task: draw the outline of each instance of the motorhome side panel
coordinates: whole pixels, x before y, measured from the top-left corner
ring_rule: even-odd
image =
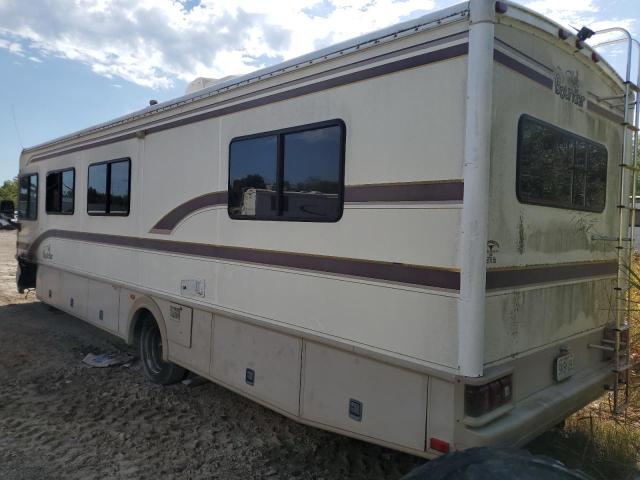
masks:
[[[499,385],[508,395],[508,404],[481,414],[458,407],[456,433],[458,447],[502,443],[521,445],[602,394],[612,378],[611,368],[601,350],[589,346],[601,344],[604,325],[611,320],[613,289],[617,266],[614,244],[596,239],[617,235],[619,165],[621,157],[622,127],[614,121],[616,114],[594,108],[595,97],[621,93],[614,77],[573,45],[558,38],[558,28],[536,15],[516,9],[512,16],[501,17],[495,32],[490,208],[487,250],[487,282],[484,379],[476,384],[467,378],[467,385]],[[457,395],[466,394],[461,386]],[[560,359],[570,362],[561,366]]]
[[[593,62],[577,58],[556,43],[539,39],[531,45],[530,35],[512,28],[499,26],[496,51],[510,59],[505,62],[496,61],[494,127],[490,228],[490,241],[495,243],[488,256],[488,325],[486,360],[488,364],[599,328],[609,320],[612,287],[611,278],[615,276],[615,255],[614,244],[596,238],[615,236],[617,227],[617,201],[622,139],[620,126],[589,108],[594,101],[593,95],[606,96],[616,93]],[[585,144],[593,149],[589,158],[595,166],[597,151],[606,157],[606,168],[600,176],[587,170],[586,181],[581,180],[579,166],[575,167],[572,178],[560,169],[563,144],[579,153]],[[548,133],[546,142],[539,145],[538,162],[548,162],[545,173],[528,160],[527,143],[532,127]],[[582,98],[568,99],[559,94],[566,82],[573,82]],[[515,61],[527,68],[528,77],[503,64]],[[553,157],[545,157],[544,149],[556,140],[562,135]],[[535,201],[536,194],[543,200]]]
[[[124,217],[84,215],[83,182],[79,176],[77,224],[92,237],[56,235],[45,239],[40,247],[48,246],[55,257],[43,262],[96,275],[171,296],[181,295],[181,281],[203,281],[203,296],[191,295],[192,300],[268,322],[362,345],[454,371],[457,365],[455,318],[455,278],[460,201],[405,201],[401,190],[420,183],[437,190],[442,183],[460,183],[461,147],[453,130],[442,126],[462,123],[464,107],[457,93],[465,83],[465,60],[463,56],[243,112],[172,129],[138,139],[83,151],[78,171],[85,171],[88,164],[115,158],[131,158],[131,213]],[[224,204],[198,209],[187,214],[168,234],[148,233],[165,214],[190,199],[226,189],[228,148],[232,138],[335,118],[344,120],[346,128],[345,187],[365,185],[400,185],[400,199],[346,202],[342,218],[336,223],[250,221],[230,219]],[[244,249],[310,255],[366,262],[379,262],[383,267],[407,264],[416,265],[418,271],[431,270],[423,285],[358,274],[337,276],[319,266],[314,271],[274,264],[261,265],[189,252],[185,243],[203,245],[212,244]],[[399,166],[383,178],[381,165],[393,162]],[[120,236],[155,239],[155,243],[120,238]],[[389,92],[374,102],[369,101],[378,91]],[[166,246],[181,248],[180,254]],[[43,171],[48,161],[39,163]]]
[[[310,67],[311,79],[296,71],[283,81],[265,80],[265,89],[282,93],[285,99],[250,108],[235,107],[260,89],[250,85],[236,101],[230,93],[219,98],[234,111],[166,128],[161,123],[172,121],[189,108],[162,114],[136,137],[111,142],[116,133],[89,134],[73,152],[54,156],[50,146],[33,162],[31,153],[23,155],[22,169],[37,171],[43,179],[54,168],[76,168],[75,215],[47,215],[44,211],[45,187],[40,182],[40,219],[23,239],[23,252],[36,257],[40,265],[38,295],[44,302],[69,302],[69,292],[56,293],[61,275],[88,289],[82,318],[131,340],[136,307],[142,299],[152,306],[164,333],[167,358],[272,408],[304,422],[424,456],[430,426],[427,416],[427,398],[437,398],[435,409],[453,402],[452,375],[457,369],[458,236],[462,198],[462,146],[458,138],[464,124],[464,91],[466,80],[466,24],[461,23],[378,47],[376,52],[352,54],[350,61],[338,57],[331,67]],[[344,207],[338,222],[292,222],[232,219],[227,210],[230,145],[236,138],[334,120],[344,124]],[[89,214],[89,166],[123,160],[130,162],[129,211],[118,216]],[[380,398],[366,379],[382,377],[402,391],[414,391],[399,410],[392,397]],[[286,98],[294,87],[324,80],[331,83],[342,75],[355,75],[354,80]],[[340,379],[320,374],[324,354],[344,373]],[[440,438],[453,444],[453,432],[435,421],[433,428]],[[326,406],[321,393],[340,392],[338,404]],[[360,402],[362,418],[349,417],[354,399]],[[190,109],[207,112],[217,107],[201,102]],[[432,383],[426,371],[447,379]],[[385,71],[397,61],[409,67]],[[390,413],[384,422],[379,412]]]

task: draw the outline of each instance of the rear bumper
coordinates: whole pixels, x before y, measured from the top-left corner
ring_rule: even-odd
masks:
[[[520,446],[525,444],[560,422],[568,416],[599,397],[604,393],[604,384],[612,384],[613,378],[611,367],[608,363],[603,363],[601,367],[580,372],[569,379],[539,392],[517,403],[515,407],[509,413],[485,426],[477,428],[462,428],[456,447],[460,449],[482,446]]]

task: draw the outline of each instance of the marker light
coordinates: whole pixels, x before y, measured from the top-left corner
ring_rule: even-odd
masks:
[[[430,440],[430,448],[434,450],[438,451],[442,453],[448,453],[450,449],[450,446],[448,442],[435,438],[432,437]]]
[[[495,4],[495,12],[499,14],[503,14],[507,12],[508,8],[507,4],[506,3],[501,1],[497,1]]]

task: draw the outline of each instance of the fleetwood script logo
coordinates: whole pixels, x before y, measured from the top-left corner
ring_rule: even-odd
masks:
[[[555,84],[554,91],[562,99],[570,102],[581,107],[583,107],[585,100],[585,96],[580,91],[580,80],[578,71],[573,71],[569,70],[563,71],[560,67],[556,67],[555,78]]]

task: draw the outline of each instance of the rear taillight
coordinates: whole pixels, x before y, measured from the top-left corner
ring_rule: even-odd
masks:
[[[465,385],[465,415],[472,417],[478,417],[488,413],[512,401],[512,376],[508,375],[484,385]]]

